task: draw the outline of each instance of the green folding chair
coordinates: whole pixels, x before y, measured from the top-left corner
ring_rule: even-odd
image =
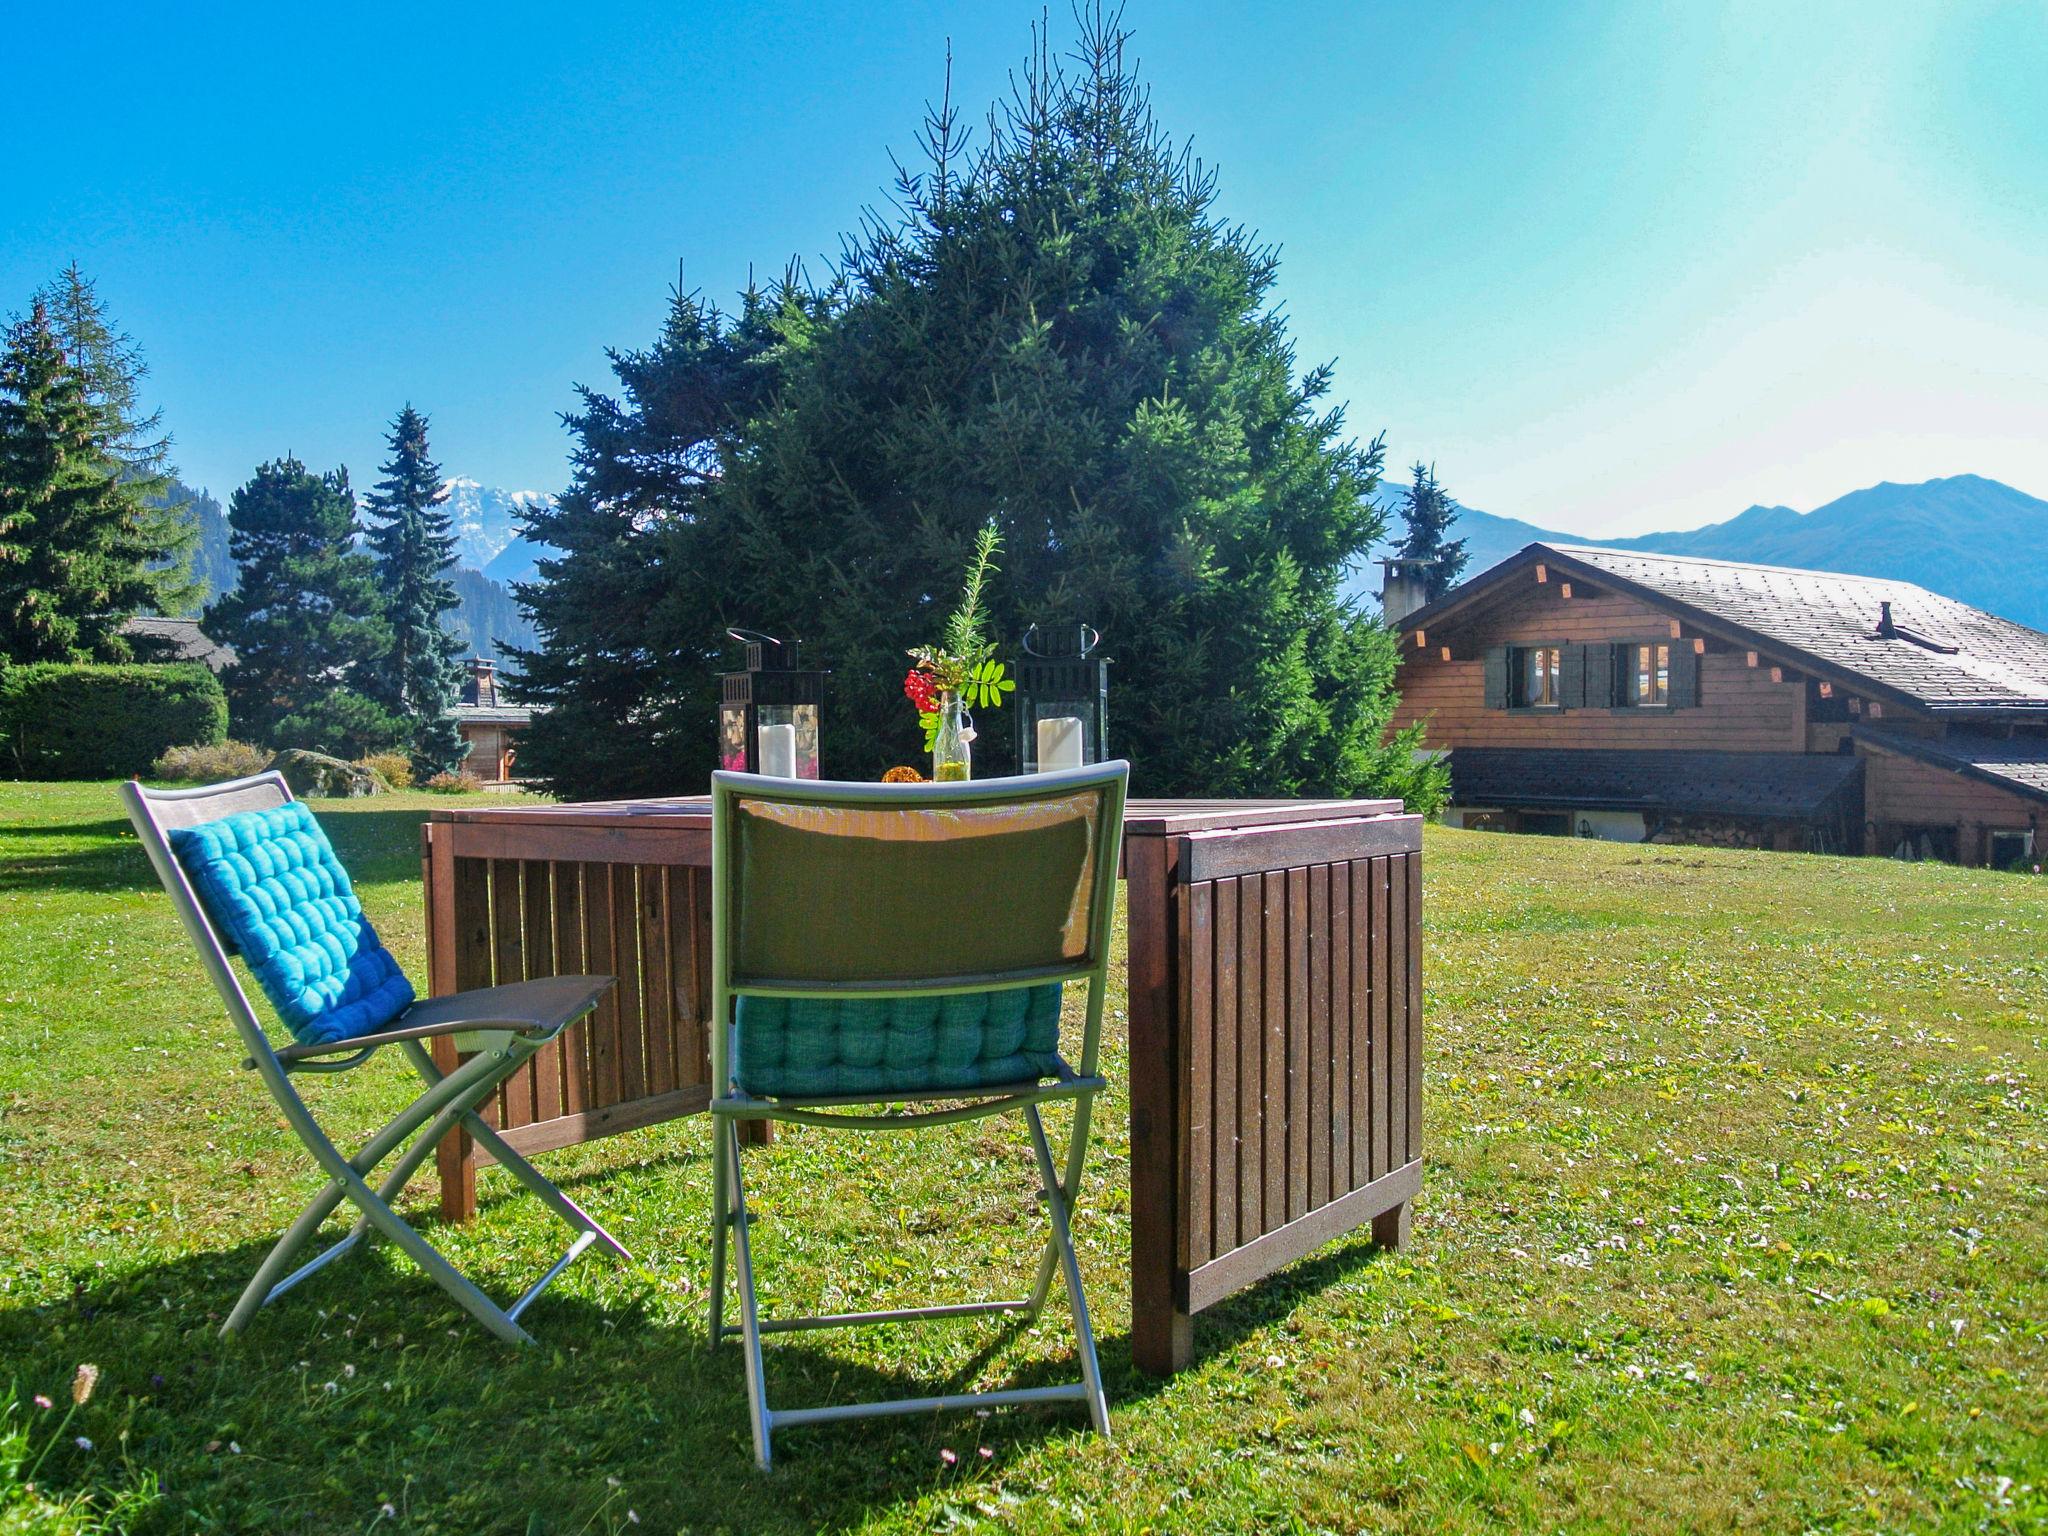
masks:
[[[901,786],[787,780],[721,772],[713,780],[713,1028],[714,1204],[709,1338],[742,1337],[756,1462],[769,1467],[775,1429],[858,1417],[1046,1402],[1085,1402],[1097,1431],[1109,1434],[1107,1408],[1069,1223],[1082,1172],[1093,1098],[1104,1086],[1097,1064],[1127,767],[1122,761],[1082,769],[974,783]],[[1029,1295],[1022,1299],[763,1320],[757,1304],[738,1126],[755,1120],[869,1131],[913,1130],[1006,1113],[1022,1113],[1033,1146],[1051,1230]],[[1081,1379],[1072,1384],[789,1409],[770,1408],[763,1372],[763,1334],[918,1319],[1013,1313],[1036,1317],[1047,1299],[1055,1265],[1061,1268],[1075,1329]],[[1088,984],[1079,1070],[1059,1056],[1059,1007],[1065,982]],[[1075,1103],[1064,1172],[1057,1171],[1038,1108],[1053,1100]],[[740,1327],[723,1323],[728,1240],[736,1262]]]
[[[387,956],[374,980],[324,1014],[308,1018],[300,998],[279,1001],[277,978],[339,965],[350,978],[367,955],[384,955],[316,822],[301,816],[282,776],[271,772],[194,789],[154,790],[132,781],[121,788],[127,812],[248,1052],[243,1066],[255,1070],[328,1181],[282,1236],[243,1292],[221,1331],[240,1332],[257,1311],[359,1245],[372,1228],[388,1237],[489,1331],[510,1343],[533,1342],[518,1319],[557,1276],[594,1242],[629,1260],[628,1251],[503,1141],[475,1111],[500,1083],[593,1006],[614,983],[609,976],[560,976],[418,1001]],[[391,1203],[436,1144],[460,1125],[578,1234],[569,1248],[510,1308],[500,1308],[392,1209]],[[292,1082],[294,1075],[352,1071],[390,1043],[398,1045],[426,1086],[419,1098],[348,1157],[320,1126]],[[265,991],[303,1040],[278,1049],[259,1022],[230,960],[236,918],[258,911],[298,941],[261,967],[243,950]],[[271,875],[233,914],[214,914],[174,844],[202,827],[243,876]],[[345,1200],[359,1212],[346,1235],[289,1274],[285,1267]],[[426,1043],[446,1036],[467,1059],[446,1075],[435,1066]],[[356,1033],[353,1022],[376,1019],[380,1002],[396,1015]],[[397,1161],[373,1189],[367,1179],[401,1146]]]

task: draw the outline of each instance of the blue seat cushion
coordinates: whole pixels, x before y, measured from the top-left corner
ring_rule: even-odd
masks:
[[[322,827],[300,801],[269,809],[246,812],[169,833],[169,843],[217,928],[241,954],[275,1009],[299,1043],[322,1043],[371,1033],[395,1021],[415,1000],[413,988],[370,924]]]
[[[1061,984],[1037,986],[938,996],[870,998],[802,999],[744,996],[737,1000],[735,1080],[749,1094],[771,1097],[966,1091],[1057,1075]]]

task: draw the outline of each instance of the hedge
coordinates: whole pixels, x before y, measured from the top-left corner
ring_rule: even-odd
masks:
[[[194,663],[98,665],[38,663],[0,668],[0,772],[23,779],[92,779],[141,775],[171,745],[214,745],[226,739],[227,701],[220,683],[205,666]]]

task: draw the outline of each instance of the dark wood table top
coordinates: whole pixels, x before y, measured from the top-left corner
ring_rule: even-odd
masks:
[[[1133,798],[1126,803],[1124,829],[1128,835],[1155,836],[1230,828],[1402,815],[1405,809],[1399,800],[1341,799],[1169,799]],[[504,825],[702,828],[709,824],[709,795],[599,802],[524,804],[504,806],[453,806],[431,812],[431,821]]]

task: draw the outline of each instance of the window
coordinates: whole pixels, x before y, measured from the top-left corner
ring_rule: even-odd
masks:
[[[1561,705],[1561,652],[1558,646],[1521,647],[1515,652],[1516,706],[1526,708],[1555,708]]]
[[[1633,660],[1630,702],[1637,707],[1667,707],[1671,701],[1671,646],[1667,643],[1642,643],[1632,647]]]
[[[1989,833],[1988,862],[1993,869],[2023,869],[2031,866],[2034,852],[2034,835],[2031,830],[1993,830]]]

